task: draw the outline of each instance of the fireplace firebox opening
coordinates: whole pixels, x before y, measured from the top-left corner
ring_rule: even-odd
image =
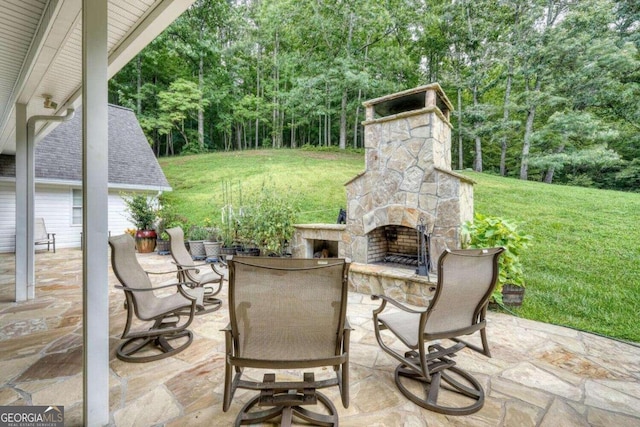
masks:
[[[313,258],[333,258],[338,257],[338,242],[329,240],[312,240],[313,253]]]
[[[390,225],[386,225],[375,229],[368,233],[368,246],[367,263],[379,263],[391,264],[402,267],[417,267],[419,262],[419,236],[416,229],[404,226]]]

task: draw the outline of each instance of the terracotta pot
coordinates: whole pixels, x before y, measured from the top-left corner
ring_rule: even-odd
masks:
[[[149,253],[154,251],[156,245],[157,233],[153,230],[137,230],[135,236],[136,248],[139,253]]]

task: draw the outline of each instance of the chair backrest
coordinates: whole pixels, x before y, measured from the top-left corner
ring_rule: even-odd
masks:
[[[35,218],[34,236],[34,240],[37,241],[43,241],[41,240],[47,241],[48,239],[48,235],[45,224],[44,218],[40,217],[41,218]]]
[[[111,263],[115,275],[123,287],[128,288],[151,288],[152,284],[147,274],[140,265],[137,260],[135,252],[135,241],[128,233],[123,235],[113,236],[109,238],[109,244],[111,248]],[[136,313],[140,318],[146,319],[154,316],[158,298],[154,295],[153,291],[133,291],[129,293],[132,299]]]
[[[340,351],[346,317],[347,295],[347,275],[349,264],[343,259],[332,258],[324,259],[307,259],[268,257],[232,257],[228,259],[229,273],[229,305],[230,323],[235,337],[239,337],[237,348],[239,357],[259,360],[280,361],[312,360],[336,356]]]
[[[498,277],[498,259],[504,249],[500,247],[486,249],[446,250],[438,260],[438,286],[429,307],[429,312],[425,322],[425,333],[429,335],[435,335],[471,329],[480,319],[480,314],[485,307],[496,285]]]
[[[166,230],[167,233],[170,239],[170,252],[175,262],[183,266],[193,267],[195,264],[192,257],[186,248],[184,238],[184,233],[181,227],[174,227]],[[187,269],[185,281],[194,281],[193,273]]]

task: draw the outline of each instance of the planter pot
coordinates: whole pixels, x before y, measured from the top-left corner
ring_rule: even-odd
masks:
[[[212,258],[217,257],[220,255],[220,251],[222,244],[223,243],[219,242],[205,241],[204,244],[205,253],[207,258]]]
[[[139,253],[150,253],[154,251],[156,245],[157,233],[153,230],[137,230],[135,236],[136,248]]]
[[[189,243],[189,250],[192,256],[196,259],[202,259],[206,257],[206,254],[204,245],[204,241],[190,240]]]
[[[524,298],[525,288],[519,286],[509,285],[504,285],[502,290],[503,302],[505,306],[513,306],[517,307],[521,306]]]
[[[245,249],[239,250],[238,249],[237,254],[243,256],[260,256],[260,249],[258,248],[247,248]]]
[[[220,254],[223,255],[235,255],[236,253],[236,248],[234,247],[221,247],[220,250]]]
[[[156,249],[159,255],[169,255],[170,253],[170,241],[166,240],[157,239],[156,245]]]

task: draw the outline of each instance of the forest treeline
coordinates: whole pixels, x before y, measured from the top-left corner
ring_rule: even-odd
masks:
[[[636,0],[199,0],[109,82],[109,101],[134,109],[157,156],[224,150],[313,146],[362,147],[363,101],[433,82],[439,82],[456,108],[452,116],[454,168],[471,168],[520,178],[640,192],[640,3]]]

